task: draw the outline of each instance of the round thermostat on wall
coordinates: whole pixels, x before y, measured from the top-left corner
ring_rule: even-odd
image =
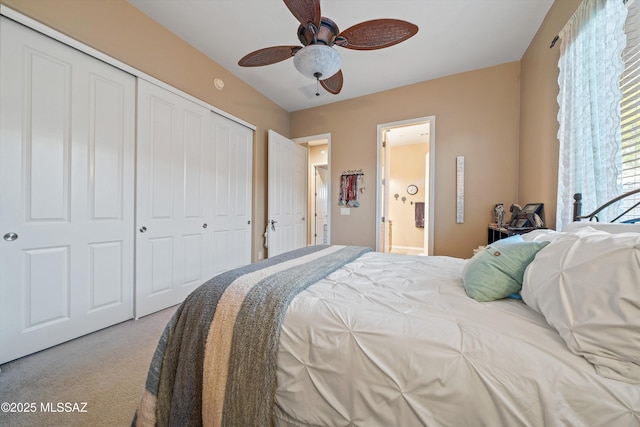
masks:
[[[418,190],[418,188],[417,186],[412,184],[407,187],[407,193],[411,195],[413,195],[417,194]]]

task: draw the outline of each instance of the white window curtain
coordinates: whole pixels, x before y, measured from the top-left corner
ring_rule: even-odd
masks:
[[[558,98],[559,110],[558,116],[560,149],[558,179],[556,229],[561,230],[572,220],[572,194],[583,193],[583,213],[587,213],[621,193],[621,139],[620,108],[621,94],[619,83],[623,68],[622,52],[626,43],[624,28],[627,10],[622,0],[584,0],[574,15],[560,33],[561,45],[559,82],[560,90]],[[603,213],[600,220],[607,220],[607,214]]]
[[[627,41],[623,56],[625,67],[620,83],[622,98],[620,109],[621,113],[622,139],[622,180],[623,192],[627,192],[640,187],[640,0],[630,0],[626,2],[628,11],[625,27]],[[621,204],[619,212],[623,212],[633,206],[636,202],[640,202],[640,194],[635,197],[628,197]],[[625,219],[640,217],[640,207],[631,211]]]

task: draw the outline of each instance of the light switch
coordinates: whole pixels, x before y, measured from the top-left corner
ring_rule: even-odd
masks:
[[[350,214],[350,208],[341,208],[341,215],[344,215],[349,216]]]

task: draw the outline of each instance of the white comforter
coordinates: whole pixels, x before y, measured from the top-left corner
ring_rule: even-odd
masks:
[[[276,401],[276,424],[286,426],[550,426],[640,426],[640,386],[600,377],[585,359],[570,352],[558,334],[544,319],[520,301],[510,299],[485,303],[476,302],[465,294],[461,277],[464,260],[446,257],[427,257],[374,253],[368,253],[299,294],[291,303],[283,324],[279,347]]]

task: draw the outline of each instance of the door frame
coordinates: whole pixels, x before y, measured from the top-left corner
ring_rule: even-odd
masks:
[[[331,133],[321,134],[291,139],[296,143],[307,146],[312,145],[314,141],[322,140],[326,140],[327,146],[327,191],[327,244],[331,244],[331,223],[332,211],[331,207],[332,195],[332,187],[331,183],[332,179],[331,166]],[[315,166],[309,163],[309,170],[313,172],[314,167]],[[308,221],[308,228],[311,224],[315,224],[315,221]],[[312,211],[307,214],[312,215]],[[311,197],[311,193],[309,193],[309,197]]]
[[[384,210],[384,206],[388,206],[390,197],[388,189],[388,186],[384,186],[385,194],[382,196],[383,187],[385,178],[385,174],[388,168],[383,169],[381,159],[383,155],[387,156],[388,151],[386,151],[384,133],[387,129],[408,126],[426,122],[429,123],[429,162],[427,170],[427,175],[428,183],[425,187],[428,191],[428,196],[425,197],[425,202],[429,204],[425,211],[425,230],[428,234],[426,243],[428,255],[433,255],[434,244],[435,171],[436,149],[435,137],[436,125],[436,116],[428,116],[398,121],[379,124],[377,126],[377,149],[376,162],[377,166],[376,197],[376,219],[375,223],[376,249],[378,251],[384,252],[384,248],[380,247],[386,243],[380,239],[381,231],[385,226],[386,220],[383,223]]]

